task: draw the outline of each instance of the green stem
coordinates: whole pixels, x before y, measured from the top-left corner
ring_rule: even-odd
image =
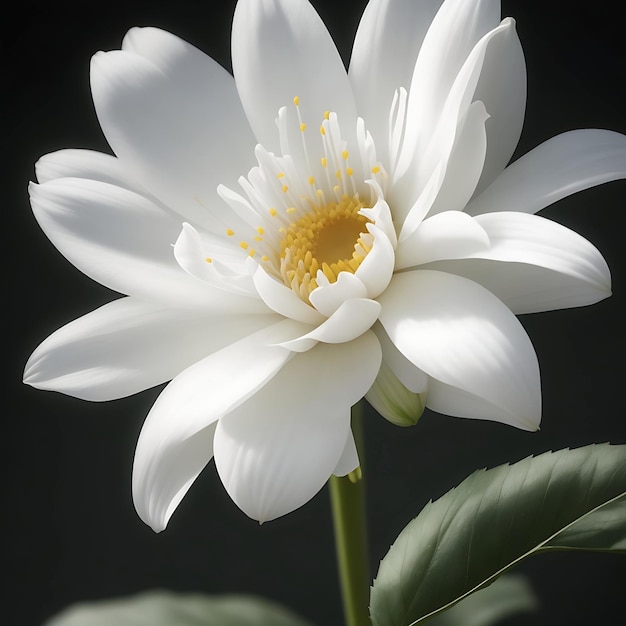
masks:
[[[364,483],[361,468],[343,477],[331,476],[329,482],[339,575],[341,586],[346,626],[371,626],[368,607],[370,582],[366,524]],[[363,465],[363,445],[362,402],[352,408],[352,428],[361,462]]]

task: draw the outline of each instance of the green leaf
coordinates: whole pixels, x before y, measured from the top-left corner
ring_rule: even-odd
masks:
[[[371,594],[371,616],[375,626],[406,626],[422,622],[490,583],[503,572],[527,556],[544,550],[567,549],[612,550],[623,551],[626,534],[624,503],[626,496],[626,447],[601,444],[529,457],[515,464],[476,472],[438,500],[428,504],[400,534],[381,563]]]
[[[508,617],[524,612],[530,612],[538,609],[538,603],[535,595],[527,581],[523,576],[515,575],[503,575],[492,584],[468,596],[450,608],[435,615],[429,622],[429,626],[491,626]]]
[[[74,605],[48,621],[44,626],[311,626],[281,606],[256,597],[235,595],[219,596],[207,596],[199,594],[177,594],[166,591],[150,591],[136,596]]]

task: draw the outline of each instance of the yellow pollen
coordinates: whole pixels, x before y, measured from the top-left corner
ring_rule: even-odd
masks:
[[[261,258],[262,261],[265,262],[269,261],[269,257],[265,255],[264,254]]]
[[[329,282],[336,282],[340,272],[344,271],[354,273],[371,249],[374,237],[367,231],[368,218],[358,213],[365,206],[358,197],[344,195],[341,200],[320,206],[312,205],[311,210],[285,228],[281,228],[282,236],[280,245],[281,273],[284,283],[296,292],[301,299],[308,303],[309,294],[318,286],[316,278],[319,270],[323,272]]]
[[[289,189],[287,185],[283,185],[282,188],[282,190],[285,194]]]
[[[320,126],[320,131],[321,135],[325,135],[326,133],[325,129],[323,125]]]
[[[293,98],[293,102],[295,106],[299,106],[299,98],[300,97],[296,96]]]
[[[379,173],[381,168],[378,166],[374,166],[371,170],[372,173],[375,174]]]
[[[226,230],[226,234],[229,236],[233,236],[235,234],[233,230],[229,228],[229,229]]]
[[[212,263],[212,258],[210,257],[206,257],[205,260],[205,262],[210,263]]]
[[[256,251],[254,249],[250,249],[249,252],[249,256],[252,257],[255,255]]]
[[[286,209],[286,211],[288,214],[292,214],[296,212],[296,208],[294,207],[290,207]]]
[[[328,111],[325,111],[324,115],[324,119],[329,120],[330,112],[330,111],[326,110]]]
[[[308,181],[310,185],[314,185],[315,183],[315,178],[313,176],[309,176]]]
[[[348,176],[352,176],[353,174],[353,169],[349,167],[345,169]]]
[[[277,210],[275,208],[271,207],[269,210],[270,215],[274,217],[277,215]]]
[[[284,172],[281,172],[277,174],[277,178],[281,179],[282,178],[285,176]]]
[[[240,245],[241,248],[246,249],[248,248],[249,244],[247,242],[243,241],[241,241],[239,245]]]
[[[342,158],[345,160],[347,160],[349,156],[349,152],[347,150],[343,150],[345,151],[342,151]]]
[[[325,168],[327,165],[327,159],[326,157],[322,157],[321,160],[321,165]]]
[[[302,123],[301,122],[300,127],[301,132],[304,132],[306,129],[306,123]]]
[[[265,234],[263,233],[265,232],[263,227],[259,226],[257,229],[257,232],[261,235]]]
[[[254,239],[255,241],[260,242],[264,239],[260,236],[255,236]]]

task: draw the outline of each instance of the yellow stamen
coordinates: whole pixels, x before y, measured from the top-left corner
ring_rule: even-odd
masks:
[[[296,96],[293,98],[293,102],[296,107],[299,106],[299,98],[300,97]]]
[[[354,273],[371,248],[372,237],[365,227],[369,220],[358,212],[366,206],[355,196],[344,195],[340,201],[320,205],[310,204],[311,210],[286,227],[279,229],[282,233],[280,270],[285,284],[308,303],[309,294],[318,286],[316,280],[317,272],[321,270],[329,282],[336,282],[340,272]]]
[[[212,258],[210,257],[206,257],[205,260],[208,263],[212,263]]]
[[[226,230],[226,234],[229,236],[233,236],[235,234],[233,230],[229,228],[229,229]]]
[[[243,241],[241,241],[240,244],[239,244],[242,249],[247,249],[249,245],[247,242]]]

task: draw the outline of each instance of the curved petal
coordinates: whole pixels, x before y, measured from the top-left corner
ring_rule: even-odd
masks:
[[[283,321],[247,337],[199,361],[179,374],[162,392],[147,417],[138,440],[133,467],[133,499],[140,518],[158,532],[165,528],[171,515],[193,482],[212,456],[211,442],[216,420],[237,407],[275,376],[294,354],[274,344],[300,331],[300,326],[290,321]]]
[[[266,307],[260,300],[254,286],[252,276],[252,270],[246,262],[250,259],[239,246],[235,247],[213,235],[204,232],[202,237],[190,224],[185,223],[179,236],[175,243],[173,252],[176,260],[182,269],[191,276],[222,291],[247,297],[249,312],[262,312]]]
[[[300,299],[295,292],[271,276],[260,265],[254,275],[254,283],[259,295],[269,308],[286,317],[310,324],[318,324],[324,321],[324,317],[320,313]]]
[[[339,273],[336,281],[331,284],[323,273],[318,271],[318,288],[312,291],[310,295],[311,304],[320,312],[329,318],[346,300],[360,298],[368,298],[367,288],[359,278],[353,274],[344,271]]]
[[[369,232],[374,238],[372,248],[355,272],[356,277],[364,284],[367,290],[367,296],[370,298],[376,298],[379,294],[383,292],[391,280],[394,269],[395,257],[393,244],[382,230],[373,224],[368,224],[367,228]]]
[[[380,364],[380,348],[374,333],[365,333],[355,341],[339,345],[320,344],[308,352],[298,355],[253,397],[220,420],[215,435],[215,462],[224,486],[235,503],[249,516],[262,522],[277,518],[303,505],[319,491],[336,468],[343,455],[350,428],[350,407],[362,398],[374,380]]]
[[[147,190],[141,187],[139,181],[135,180],[132,175],[120,160],[114,156],[90,150],[74,149],[63,149],[45,155],[38,160],[35,166],[37,180],[41,184],[57,179],[66,178],[82,178],[111,184],[146,196]]]
[[[249,315],[209,316],[205,313],[183,311],[143,302],[133,298],[123,298],[106,305],[66,325],[51,335],[35,350],[26,364],[24,382],[37,388],[57,391],[90,401],[104,401],[127,396],[169,380],[195,362],[227,345],[276,322],[278,318],[272,315],[260,316]]]
[[[512,21],[512,27],[504,32],[502,36],[494,39],[487,49],[482,69],[474,95],[474,99],[483,102],[489,117],[485,126],[487,136],[485,157],[481,176],[475,193],[479,193],[497,177],[507,165],[518,143],[523,126],[526,104],[526,67],[524,55],[515,27],[516,22]]]
[[[538,216],[519,213],[498,212],[476,216],[476,220],[489,236],[491,244],[488,248],[468,255],[468,259],[433,266],[471,279],[481,284],[491,291],[517,314],[588,305],[608,297],[611,293],[611,280],[609,268],[599,251],[588,241],[573,231],[559,224]]]
[[[299,97],[299,114],[303,122],[316,129],[323,120],[325,111],[336,112],[346,139],[353,140],[356,128],[356,115],[353,95],[343,63],[325,26],[311,5],[305,0],[240,0],[237,4],[233,20],[232,39],[232,64],[237,87],[247,116],[257,138],[268,150],[279,153],[280,145],[275,122],[280,108],[293,106],[294,97]],[[292,154],[302,149],[299,133],[290,148]],[[300,124],[297,119],[291,126],[298,129]]]
[[[462,211],[473,194],[481,173],[486,151],[486,143],[485,122],[488,117],[482,102],[474,102],[469,108],[464,120],[458,125],[456,138],[449,152],[442,153],[438,164],[415,204],[409,211],[402,225],[399,240],[405,242],[416,234],[424,217],[428,215],[432,216],[440,212]]]
[[[443,0],[371,0],[366,6],[357,31],[350,61],[349,74],[358,107],[358,114],[365,119],[368,130],[375,140],[378,158],[388,163],[389,117],[395,91],[401,87],[409,90],[417,57],[427,31]]]
[[[475,48],[484,35],[495,29],[500,22],[500,0],[446,0],[435,17],[425,37],[416,62],[407,105],[407,119],[406,136],[413,147],[422,154],[429,142],[453,85],[464,66],[471,56],[476,54]],[[482,57],[479,64],[482,68]]]
[[[251,299],[228,295],[226,298],[216,299],[214,290],[182,271],[172,253],[172,245],[178,237],[180,224],[166,212],[147,199],[133,192],[106,183],[89,180],[68,178],[53,180],[43,185],[31,184],[29,188],[33,212],[43,231],[66,258],[91,278],[116,291],[171,305],[208,308],[217,311],[228,311],[243,307]]]
[[[537,430],[540,420],[540,387],[538,363],[532,344],[520,323],[507,307],[488,291],[476,283],[454,275],[428,270],[417,270],[396,275],[390,286],[379,299],[382,306],[380,320],[393,343],[414,365],[431,377],[491,404],[500,412],[498,421],[527,430]]]
[[[355,298],[343,302],[335,312],[323,323],[311,331],[299,337],[282,343],[281,345],[296,352],[304,352],[311,349],[318,342],[331,343],[333,344],[351,342],[367,331],[377,320],[380,310],[380,303],[364,298]]]
[[[400,243],[396,251],[396,269],[403,269],[443,259],[463,258],[471,254],[487,249],[489,245],[489,236],[477,220],[460,211],[446,211],[425,219],[409,238]]]
[[[232,76],[215,62],[195,48],[170,34],[156,29],[140,29],[131,33],[132,48],[148,54],[144,48],[163,49],[150,55],[150,60],[133,51],[117,51],[95,54],[91,67],[91,87],[96,111],[105,136],[115,153],[143,185],[175,211],[210,230],[231,227],[234,216],[228,215],[228,225],[223,223],[224,205],[215,191],[219,183],[233,186],[241,175],[254,163],[254,141],[237,95]]]
[[[515,211],[534,213],[563,198],[590,187],[626,177],[626,136],[611,131],[594,129],[582,129],[567,132],[554,137],[535,148],[507,167],[497,179],[468,205],[466,211],[472,215],[498,211]]]
[[[407,115],[407,125],[396,171],[394,175],[393,202],[400,201],[410,206],[416,199],[437,168],[443,165],[447,167],[457,136],[461,135],[474,97],[476,87],[481,74],[485,58],[491,45],[507,35],[514,26],[514,21],[507,17],[502,23],[482,37],[470,52],[452,84],[447,97],[431,126],[422,131],[422,121],[410,108]],[[484,111],[475,109],[471,117],[479,133],[484,120]],[[484,150],[477,152],[480,159],[484,159]],[[477,150],[469,144],[468,148],[471,152]]]

